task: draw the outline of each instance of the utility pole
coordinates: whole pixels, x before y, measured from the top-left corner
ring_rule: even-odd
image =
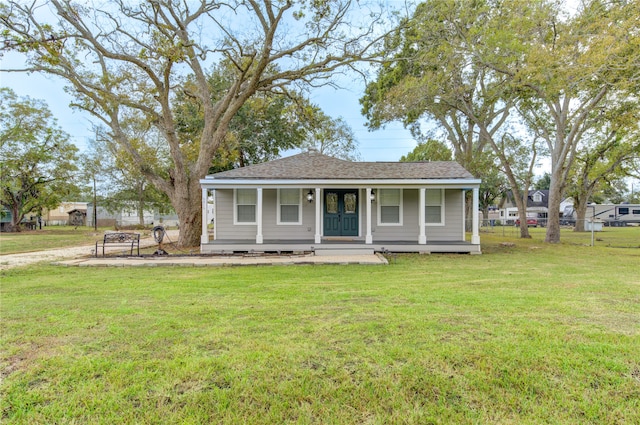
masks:
[[[92,177],[93,179],[93,213],[94,229],[97,233],[98,228],[97,223],[97,201],[96,188],[95,169]]]

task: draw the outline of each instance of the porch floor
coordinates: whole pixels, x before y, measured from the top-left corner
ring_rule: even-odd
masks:
[[[410,241],[375,241],[371,244],[366,244],[363,238],[326,238],[319,245],[312,240],[264,240],[262,244],[257,244],[251,240],[217,240],[201,245],[201,254],[211,253],[256,252],[312,252],[317,253],[339,252],[343,253],[368,251],[375,252],[420,253],[458,253],[481,254],[481,246],[464,241],[429,241],[423,245]]]

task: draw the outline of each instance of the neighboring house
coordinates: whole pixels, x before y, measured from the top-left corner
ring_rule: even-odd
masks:
[[[97,211],[98,227],[114,227],[139,226],[139,218],[135,210],[128,208],[113,212],[106,209],[98,205]],[[177,226],[178,222],[178,216],[173,212],[164,214],[151,210],[144,210],[144,222],[145,226],[162,225],[166,227],[171,226]],[[94,226],[93,209],[93,204],[89,204],[86,222],[88,226]]]
[[[549,190],[539,190],[529,190],[527,198],[527,218],[536,218],[545,221],[548,217]],[[508,224],[513,224],[514,221],[518,219],[518,211],[512,196],[511,191],[507,195],[507,200],[504,205],[504,208],[500,210],[500,220]],[[573,198],[567,197],[562,200],[559,209],[560,216],[561,218],[568,208],[572,210],[573,206]]]
[[[477,213],[472,215],[473,228],[470,242],[465,239],[465,191],[473,191],[473,211],[478,211],[478,197],[480,181],[455,162],[427,162],[411,163],[389,162],[352,162],[329,157],[312,150],[294,156],[210,175],[200,181],[202,186],[203,223],[201,249],[202,253],[247,252],[313,251],[317,254],[349,252],[448,252],[481,253]],[[211,195],[213,199],[213,218],[206,211]],[[213,236],[210,241],[207,223],[215,222]]]
[[[69,213],[74,210],[87,211],[87,202],[62,202],[58,207],[50,210],[45,210],[42,215],[43,220],[45,225],[49,226],[54,225],[68,225],[70,218]]]

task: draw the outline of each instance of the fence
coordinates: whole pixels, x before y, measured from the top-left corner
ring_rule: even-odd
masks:
[[[567,221],[561,219],[561,242],[589,246],[593,245],[626,248],[640,248],[640,224],[634,223],[627,223],[623,226],[597,221],[592,224],[589,220],[584,220],[585,231],[575,232],[575,220]],[[512,240],[520,238],[520,227],[512,221],[504,225],[498,220],[482,220],[480,229],[481,235],[485,234],[498,239]],[[538,220],[536,224],[531,223],[528,227],[529,233],[533,239],[544,240],[546,233],[546,220]]]

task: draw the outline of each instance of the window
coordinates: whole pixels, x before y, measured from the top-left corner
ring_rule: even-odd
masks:
[[[301,224],[300,212],[301,196],[301,189],[279,189],[278,194],[278,211],[277,224]]]
[[[256,224],[257,189],[236,189],[235,194],[235,201],[236,205],[235,210],[235,224]]]
[[[378,225],[402,225],[402,189],[378,189]]]
[[[542,194],[540,192],[536,192],[533,196],[533,200],[535,203],[539,203],[542,202]]]
[[[628,215],[629,213],[629,208],[627,207],[619,207],[618,210],[618,214],[621,215]]]
[[[444,189],[427,189],[425,195],[425,224],[430,225],[444,225]]]

